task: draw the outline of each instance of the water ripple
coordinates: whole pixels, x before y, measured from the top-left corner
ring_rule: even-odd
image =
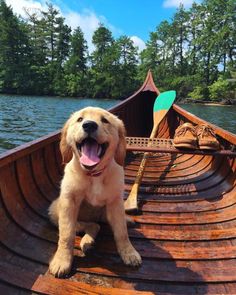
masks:
[[[69,98],[49,97],[27,96],[0,95],[0,153],[24,143],[32,140],[56,130],[60,129],[71,113],[77,110],[90,105],[104,108],[108,108],[114,105],[118,101],[114,100],[98,99],[83,99]],[[227,107],[219,106],[186,105],[182,105],[182,107],[200,117],[236,134],[236,106]]]
[[[81,99],[71,98],[49,97],[27,96],[0,95],[0,153],[32,140],[56,130],[60,129],[71,113],[86,106],[98,106],[104,108],[109,108],[118,102],[116,100],[98,99],[99,100],[91,99]]]
[[[201,118],[205,120],[223,128],[224,129],[236,134],[236,106],[220,106],[216,105],[216,106],[209,105],[187,104],[185,105],[181,105],[181,107]]]

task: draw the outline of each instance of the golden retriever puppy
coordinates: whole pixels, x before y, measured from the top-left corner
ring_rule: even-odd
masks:
[[[76,231],[81,231],[85,232],[85,236],[81,239],[81,247],[84,252],[93,244],[100,227],[95,221],[104,220],[104,216],[111,226],[119,253],[124,263],[128,265],[137,266],[141,264],[141,257],[131,244],[128,236],[125,212],[123,203],[124,175],[123,164],[125,156],[125,129],[122,121],[112,114],[105,110],[93,107],[88,107],[73,114],[66,123],[62,131],[60,147],[63,159],[66,164],[59,198],[54,201],[49,209],[49,215],[53,223],[59,226],[59,237],[57,250],[53,258],[50,263],[49,270],[53,275],[60,277],[69,273],[72,266],[74,242]]]

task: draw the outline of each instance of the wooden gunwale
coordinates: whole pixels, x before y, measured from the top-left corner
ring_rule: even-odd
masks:
[[[59,141],[60,137],[60,131],[57,131],[41,137],[28,143],[26,143],[9,151],[5,152],[0,155],[0,168],[16,160],[42,148],[46,146],[47,145],[54,143],[55,141]]]
[[[156,151],[148,160],[139,194],[140,204],[140,214],[132,217],[136,222],[135,226],[129,229],[129,234],[133,244],[143,257],[143,264],[138,270],[124,266],[117,253],[110,228],[105,224],[101,224],[101,231],[96,244],[96,251],[91,253],[83,258],[79,246],[82,237],[76,235],[75,244],[75,262],[70,279],[54,279],[47,273],[48,263],[56,248],[57,240],[57,230],[48,222],[47,209],[51,201],[58,195],[60,182],[63,172],[59,150],[60,130],[6,153],[0,156],[0,294],[29,294],[33,292],[47,294],[193,294],[236,294],[236,161],[233,150],[230,158],[230,150],[236,143],[236,135],[212,125],[227,153],[214,156],[210,153],[190,154],[179,152],[171,154],[167,151]],[[152,111],[152,103],[159,92],[149,72],[144,83],[137,92],[110,110],[119,116],[128,127],[128,136],[148,136],[153,122],[148,118]],[[157,137],[169,139],[173,137],[174,131],[178,125],[188,120],[198,125],[204,121],[174,105],[159,127]],[[143,149],[136,156],[128,154],[125,169],[126,187],[125,195],[126,197],[135,178],[142,155]],[[142,113],[145,120],[145,127],[140,120]],[[147,109],[144,116],[145,105]]]

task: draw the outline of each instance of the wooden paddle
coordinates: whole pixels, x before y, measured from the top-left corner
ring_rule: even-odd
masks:
[[[163,119],[172,105],[174,101],[176,96],[176,92],[172,90],[170,91],[164,92],[159,95],[156,99],[154,103],[153,112],[153,128],[150,137],[151,140],[155,137],[160,123]],[[138,210],[138,204],[137,197],[139,188],[144,172],[146,164],[147,159],[150,153],[146,152],[145,152],[138,171],[133,185],[130,193],[127,199],[124,204],[126,212],[135,211],[133,210]]]

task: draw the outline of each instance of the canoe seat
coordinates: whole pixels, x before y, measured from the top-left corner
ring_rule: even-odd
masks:
[[[127,147],[127,151],[149,152],[168,153],[192,154],[204,155],[219,156],[223,156],[236,157],[236,152],[234,149],[230,150],[221,149],[216,151],[205,150],[195,149],[182,149],[184,148],[179,149],[175,148],[173,144],[173,139],[156,138],[152,139],[144,137],[126,137]]]

